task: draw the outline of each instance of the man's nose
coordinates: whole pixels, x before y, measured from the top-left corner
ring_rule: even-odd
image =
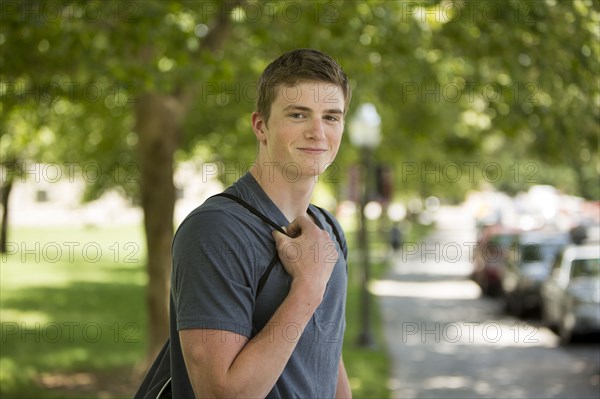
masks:
[[[324,140],[325,136],[325,129],[324,124],[322,119],[318,118],[316,118],[312,123],[310,128],[307,134],[309,138],[315,140],[319,141]]]

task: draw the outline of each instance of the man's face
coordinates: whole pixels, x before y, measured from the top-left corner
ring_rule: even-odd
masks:
[[[330,83],[316,82],[306,82],[291,86],[280,86],[274,101],[271,106],[271,112],[268,122],[263,121],[259,114],[253,114],[253,125],[261,146],[261,162],[272,162],[276,170],[280,170],[288,180],[294,181],[318,175],[333,161],[339,148],[344,127],[344,96],[341,88]]]

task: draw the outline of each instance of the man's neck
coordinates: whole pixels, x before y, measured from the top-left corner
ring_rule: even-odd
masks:
[[[255,164],[250,170],[250,172],[266,194],[282,212],[287,219],[291,222],[299,216],[306,214],[314,188],[314,178],[310,177],[300,179],[297,181],[291,181],[285,178],[283,171],[277,168],[266,169],[259,166],[259,164]]]

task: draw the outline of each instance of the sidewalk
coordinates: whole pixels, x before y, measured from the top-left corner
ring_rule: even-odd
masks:
[[[435,231],[422,243],[408,243],[404,247],[404,251],[396,254],[385,280],[377,282],[372,286],[379,297],[386,340],[392,359],[392,370],[389,386],[392,391],[392,398],[469,397],[468,393],[459,388],[467,383],[464,378],[453,375],[454,361],[450,348],[442,346],[432,347],[440,343],[445,325],[438,323],[443,320],[464,320],[469,318],[470,309],[465,308],[464,301],[479,297],[479,289],[465,279],[470,271],[470,265],[463,258],[468,258],[468,254],[461,254],[463,247],[454,243],[475,241],[474,233],[470,229],[463,231]],[[435,371],[428,366],[433,360],[436,364]],[[451,333],[446,327],[446,335]],[[448,260],[456,261],[451,264]]]

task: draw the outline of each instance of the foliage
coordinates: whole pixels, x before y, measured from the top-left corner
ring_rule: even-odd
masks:
[[[283,51],[298,47],[316,47],[334,56],[346,69],[355,89],[349,117],[360,102],[374,101],[383,117],[383,144],[376,154],[380,162],[390,163],[395,169],[396,191],[402,196],[435,194],[459,199],[465,191],[482,183],[520,187],[535,183],[552,183],[589,198],[597,198],[599,107],[599,2],[589,1],[546,1],[483,2],[461,1],[286,2],[273,3],[245,2],[226,15],[234,22],[222,49],[213,54],[199,50],[220,12],[215,1],[80,2],[72,1],[6,3],[0,32],[2,76],[2,150],[4,159],[54,160],[64,162],[98,162],[104,172],[91,188],[89,199],[117,184],[136,197],[136,185],[112,178],[118,168],[129,173],[135,165],[132,113],[141,92],[174,93],[190,84],[198,84],[199,88],[182,132],[179,160],[200,155],[240,174],[253,159],[255,146],[249,122],[257,76],[267,63]],[[550,165],[572,173],[538,173],[532,181],[521,180],[530,161],[540,171]],[[337,161],[341,169],[358,158],[347,140]],[[516,161],[524,160],[517,175],[509,169]],[[236,173],[221,173],[222,178],[232,180]],[[492,169],[500,168],[503,178],[497,179]]]

